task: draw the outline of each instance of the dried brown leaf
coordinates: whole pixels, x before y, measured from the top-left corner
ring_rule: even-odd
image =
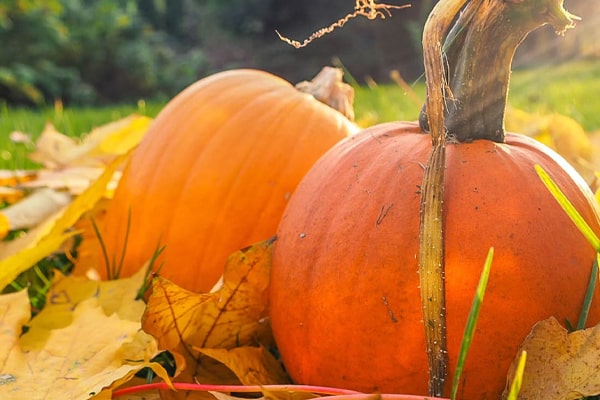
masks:
[[[536,324],[519,349],[518,355],[523,351],[527,351],[527,360],[521,389],[519,395],[519,399],[534,400],[573,400],[600,394],[600,365],[598,361],[600,357],[600,325],[590,329],[575,331],[570,333],[552,317]],[[518,362],[516,358],[509,369],[509,378],[513,377]],[[502,396],[506,398],[508,390]],[[510,380],[506,386],[510,388]]]
[[[267,297],[273,240],[267,240],[234,253],[229,257],[224,271],[222,287],[210,293],[191,293],[160,277],[154,278],[150,297],[142,321],[143,329],[157,339],[160,349],[169,350],[175,357],[178,369],[177,382],[239,383],[228,368],[223,369],[221,365],[208,357],[202,355],[196,348],[214,348],[227,349],[260,343],[266,323],[264,319],[267,306]],[[192,393],[179,392],[165,394],[163,398],[181,399],[206,398],[207,393]]]
[[[281,365],[269,351],[264,346],[244,346],[231,349],[198,349],[201,353],[214,359],[227,366],[238,377],[242,384],[249,385],[284,384],[291,382]]]
[[[292,382],[284,370],[281,363],[263,346],[244,346],[231,349],[199,349],[201,353],[214,359],[226,366],[233,372],[243,385],[272,385],[291,384]],[[275,391],[263,390],[263,394],[265,398],[275,400],[304,400],[312,398],[316,396],[308,392]]]

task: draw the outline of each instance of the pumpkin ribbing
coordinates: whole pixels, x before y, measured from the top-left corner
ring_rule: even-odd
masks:
[[[429,379],[418,267],[421,185],[432,147],[431,138],[415,123],[396,122],[371,128],[335,146],[314,166],[301,183],[285,211],[274,248],[271,290],[271,316],[274,333],[284,362],[293,379],[300,383],[345,387],[370,392],[427,394]],[[506,87],[487,87],[481,75],[498,73],[507,79],[510,65],[493,66],[494,58],[510,64],[514,47],[486,48],[489,56],[472,77],[460,74],[470,68],[451,69],[472,58],[468,51],[449,56],[449,85],[460,84],[456,104],[483,104],[489,106],[494,117],[481,123],[479,108],[466,106],[447,113],[447,127],[456,139],[445,144],[445,174],[443,196],[443,240],[445,271],[445,301],[449,379],[453,374],[460,342],[485,257],[491,245],[496,250],[484,301],[459,391],[458,399],[496,399],[503,390],[509,365],[523,339],[535,323],[550,316],[577,321],[596,254],[541,182],[532,166],[539,163],[561,187],[596,232],[600,231],[594,198],[582,179],[561,157],[533,140],[514,134],[504,134],[502,116],[497,103],[506,100]],[[528,8],[522,18],[548,17],[545,10],[564,11],[555,0],[536,1],[535,14]],[[518,7],[535,2],[492,1],[482,2],[492,7]],[[590,324],[600,321],[600,306],[594,301],[589,320]],[[517,32],[511,45],[516,46],[526,32]],[[486,27],[475,24],[471,27],[475,32],[486,32]]]
[[[129,276],[149,260],[157,246],[166,246],[156,264],[164,263],[161,275],[190,290],[208,291],[221,275],[227,256],[237,249],[272,236],[287,200],[304,174],[320,155],[342,138],[357,131],[357,127],[341,114],[316,100],[310,95],[299,92],[285,80],[265,72],[254,70],[234,70],[216,74],[197,82],[175,97],[160,113],[130,160],[108,209],[102,230],[109,256],[118,261],[126,245],[121,276]],[[99,266],[100,272],[106,275],[104,266]],[[132,221],[128,227],[128,213]]]
[[[335,148],[316,164],[302,182],[286,210],[275,243],[271,288],[271,316],[275,336],[286,367],[297,382],[350,388],[371,392],[427,394],[427,367],[416,258],[418,247],[420,186],[431,143],[415,124],[396,123],[366,130]],[[573,171],[555,154],[528,138],[510,134],[505,145],[486,141],[447,145],[446,180],[444,203],[447,326],[449,357],[449,373],[452,377],[464,326],[487,251],[494,245],[495,255],[486,295],[463,376],[466,386],[460,398],[494,399],[502,391],[509,365],[533,324],[552,315],[575,322],[581,308],[595,252],[548,193],[534,171],[524,166],[539,162],[561,186],[596,232],[600,232],[589,191],[582,180],[572,181]],[[595,300],[589,319],[590,323],[600,322],[600,308]],[[475,168],[486,173],[473,174]]]

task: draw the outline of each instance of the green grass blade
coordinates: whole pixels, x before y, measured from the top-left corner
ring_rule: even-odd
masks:
[[[598,259],[600,256],[598,253],[593,264],[589,282],[587,288],[583,306],[580,315],[577,326],[577,330],[583,330],[585,327],[589,313],[593,296],[596,288],[598,277]]]
[[[456,399],[460,378],[463,370],[467,355],[474,333],[481,306],[485,292],[491,268],[494,250],[491,246],[487,255],[473,301],[461,343],[456,370],[454,376],[451,395],[451,399]]]
[[[108,253],[107,248],[99,228],[94,218],[92,216],[90,219],[94,232],[99,243],[100,248],[104,261],[107,275],[107,279],[112,279],[112,271]]]
[[[515,372],[508,396],[507,395],[507,400],[518,400],[518,395],[520,391],[522,384],[527,353],[526,351],[522,351],[521,355],[520,355],[516,371]]]
[[[126,227],[125,236],[123,244],[123,247],[120,259],[118,264],[114,266],[116,271],[115,274],[115,279],[120,278],[125,259],[131,226],[131,208],[129,208],[128,211]]]
[[[536,164],[535,168],[542,181],[569,217],[593,247],[593,248],[600,252],[600,240],[576,209],[556,184],[542,167]]]
[[[575,225],[597,252],[600,252],[600,240],[566,196],[541,166],[536,164],[535,169],[544,184]],[[594,292],[597,284],[598,276],[598,254],[594,262],[583,305],[577,325],[578,330],[584,329],[586,323]]]

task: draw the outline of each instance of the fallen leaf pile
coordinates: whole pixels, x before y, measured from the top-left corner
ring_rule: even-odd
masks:
[[[51,399],[72,400],[87,399],[102,400],[111,399],[115,389],[146,382],[135,374],[171,385],[185,383],[259,385],[265,398],[288,398],[302,400],[316,395],[291,391],[272,393],[263,385],[292,384],[275,355],[275,344],[270,332],[267,295],[273,238],[235,252],[228,259],[220,285],[208,293],[191,293],[160,277],[148,277],[142,265],[139,273],[130,278],[101,282],[86,275],[92,259],[97,260],[100,247],[89,216],[99,219],[117,184],[124,162],[143,136],[151,121],[147,118],[134,115],[95,129],[79,141],[65,136],[48,124],[35,144],[31,157],[43,167],[34,171],[0,171],[0,194],[5,205],[0,211],[0,237],[11,237],[0,242],[0,288],[7,293],[0,295],[0,399],[22,400]],[[600,394],[600,375],[597,361],[600,357],[600,327],[569,333],[554,319],[536,325],[521,348],[528,353],[520,399],[574,399]],[[559,115],[543,116],[524,113],[514,109],[508,112],[508,128],[526,133],[556,149],[587,177],[596,177],[599,144],[574,121]],[[55,272],[46,295],[45,308],[33,314],[27,289],[9,293],[10,286],[17,276],[41,260],[58,253],[69,253],[77,249],[74,272],[67,277]],[[141,397],[123,396],[128,399],[238,399],[234,393],[203,392],[171,389],[144,393]],[[173,358],[175,369],[169,377],[165,363],[156,362],[165,351]],[[13,131],[12,140],[28,141],[29,135]],[[516,363],[507,374],[511,380]]]
[[[45,398],[75,399],[90,398],[101,391],[129,380],[142,368],[151,367],[159,376],[169,379],[162,366],[148,361],[158,352],[154,339],[140,330],[140,320],[145,304],[134,299],[144,280],[144,274],[114,282],[97,282],[73,276],[65,278],[56,273],[43,310],[32,319],[27,290],[0,295],[0,398],[19,400]],[[11,231],[27,229],[24,233],[9,241],[0,242],[0,289],[6,288],[20,274],[42,259],[62,250],[69,239],[80,232],[72,229],[85,213],[93,209],[102,199],[109,198],[118,177],[118,170],[142,136],[149,123],[149,118],[133,116],[92,131],[80,144],[47,126],[36,145],[35,158],[45,166],[42,170],[6,173],[1,183],[21,194],[3,201],[10,203],[0,214],[0,235],[4,236]],[[77,176],[78,182],[74,187],[73,178]]]
[[[152,291],[142,321],[143,329],[158,340],[159,348],[167,350],[174,356],[178,369],[178,376],[174,381],[208,383],[256,385],[290,383],[280,365],[267,348],[273,345],[266,314],[272,240],[268,240],[232,254],[226,264],[221,287],[209,293],[191,293],[160,277],[153,280]],[[164,394],[164,399],[181,399],[179,393]],[[204,397],[204,393],[193,393],[184,398],[189,399]]]
[[[134,374],[144,368],[149,367],[158,375],[168,380],[168,375],[162,366],[149,360],[158,352],[154,339],[140,330],[139,318],[144,308],[144,302],[135,300],[135,290],[143,281],[143,274],[116,282],[100,282],[83,281],[79,278],[57,276],[49,293],[47,305],[35,318],[31,319],[27,291],[21,291],[0,296],[0,398],[16,400],[55,399],[80,399],[91,398],[97,394],[132,378]],[[26,326],[26,333],[20,334]],[[120,299],[117,305],[115,299]]]
[[[70,230],[84,213],[92,209],[105,195],[106,189],[112,178],[116,169],[125,159],[125,154],[114,159],[104,170],[100,177],[95,181],[80,195],[75,197],[67,204],[57,209],[46,218],[42,220],[25,234],[13,240],[0,242],[0,290],[8,285],[20,274],[40,260],[58,250],[67,239],[75,235],[77,231]]]

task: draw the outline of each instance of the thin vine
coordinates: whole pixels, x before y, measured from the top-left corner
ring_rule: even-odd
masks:
[[[398,6],[394,5],[382,4],[376,3],[375,0],[355,0],[354,12],[347,15],[328,26],[320,29],[314,33],[302,42],[285,37],[279,31],[275,31],[280,39],[290,45],[298,49],[306,46],[315,40],[334,31],[335,29],[343,27],[348,21],[359,16],[363,16],[371,20],[379,18],[384,19],[392,16],[390,9],[401,9],[410,7],[410,4],[402,5]]]

